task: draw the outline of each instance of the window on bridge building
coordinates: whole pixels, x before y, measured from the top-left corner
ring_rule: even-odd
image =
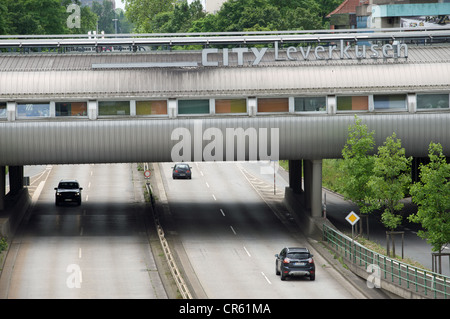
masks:
[[[337,96],[337,111],[366,111],[370,108],[368,108],[369,102],[368,96]]]
[[[389,109],[389,110],[394,109],[398,110],[401,109],[405,109],[406,111],[406,94],[397,94],[393,95],[374,95],[373,100],[374,98],[374,109],[376,110]]]
[[[325,95],[320,97],[298,97],[294,98],[294,108],[295,112],[307,112],[326,111],[326,99]]]
[[[55,115],[58,116],[87,116],[87,102],[59,102],[55,103]]]
[[[215,102],[215,112],[219,114],[232,113],[246,113],[247,111],[246,99],[216,99]]]
[[[7,107],[6,103],[1,102],[0,105],[0,118],[5,118],[6,116],[6,111]]]
[[[178,100],[178,114],[184,115],[191,114],[209,114],[210,112],[210,108],[209,99],[205,100]]]
[[[130,102],[128,101],[99,101],[98,104],[98,115],[101,116],[111,116],[130,115]]]
[[[257,111],[260,112],[289,112],[289,102],[288,98],[258,98],[257,101]]]
[[[417,94],[417,110],[436,109],[449,109],[449,94]]]
[[[17,106],[17,115],[19,118],[32,117],[49,117],[50,115],[50,103],[18,103]]]
[[[136,101],[136,115],[166,115],[168,114],[167,109],[167,101],[165,100],[151,100],[147,101]]]

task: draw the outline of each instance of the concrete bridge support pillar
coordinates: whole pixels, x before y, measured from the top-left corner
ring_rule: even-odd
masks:
[[[0,166],[0,211],[4,210],[5,208],[5,202],[6,184],[6,170],[5,166]]]
[[[302,171],[303,169],[302,164],[302,160],[289,160],[289,186],[293,191],[295,194],[299,194],[303,191],[302,188]]]
[[[311,200],[311,213],[312,217],[322,217],[322,159],[318,160],[312,160],[312,182],[311,189],[312,187]]]
[[[311,210],[311,217],[322,217],[322,159],[317,160],[304,160],[304,172],[305,204],[306,208]]]
[[[23,187],[24,167],[22,166],[9,166],[9,170],[10,190],[10,194],[15,194],[19,192]]]
[[[312,170],[312,162],[309,160],[304,160],[303,163],[304,169],[303,167],[304,172],[303,170],[304,181],[303,179],[304,187],[304,205],[307,210],[311,209],[311,190]]]

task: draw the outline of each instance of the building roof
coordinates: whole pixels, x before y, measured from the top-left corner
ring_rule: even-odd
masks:
[[[332,15],[337,14],[356,13],[356,7],[369,1],[365,0],[344,0],[337,8],[327,15],[327,19],[328,18]]]
[[[195,97],[271,94],[303,94],[307,93],[322,94],[353,92],[383,92],[441,90],[450,87],[450,78],[445,74],[450,74],[450,46],[414,46],[409,49],[408,58],[390,59],[375,58],[355,59],[340,58],[338,50],[333,51],[334,59],[313,59],[306,61],[300,58],[296,61],[275,61],[274,52],[267,52],[258,66],[253,66],[248,63],[239,67],[230,55],[229,67],[157,67],[139,68],[129,67],[136,63],[158,61],[201,61],[201,52],[164,52],[140,54],[32,54],[26,55],[10,54],[0,55],[0,99],[38,99],[69,98],[134,97],[154,97],[163,98],[196,96]],[[117,68],[95,69],[93,64],[116,64]],[[222,56],[222,52],[210,56],[211,61]],[[246,62],[251,53],[243,56]],[[372,54],[368,46],[366,55]],[[261,81],[261,79],[272,79],[269,81]],[[355,53],[349,50],[350,56]]]

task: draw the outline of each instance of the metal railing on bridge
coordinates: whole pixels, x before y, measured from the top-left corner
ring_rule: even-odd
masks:
[[[347,262],[368,272],[373,280],[379,279],[409,291],[413,293],[417,296],[421,296],[425,298],[444,299],[448,299],[450,291],[450,277],[416,267],[391,258],[371,250],[356,242],[347,236],[324,224],[323,227],[323,237],[324,241],[328,242],[331,248]]]
[[[366,41],[417,41],[421,43],[450,42],[450,28],[443,27],[433,28],[418,27],[415,28],[354,29],[326,30],[265,31],[200,33],[157,33],[135,34],[105,34],[39,35],[0,35],[0,48],[53,48],[102,47],[106,46],[131,47],[133,51],[138,51],[140,47],[171,46],[182,46],[199,45],[207,47],[211,45],[246,45],[265,44],[277,42],[282,43],[332,43],[339,40],[351,42]]]

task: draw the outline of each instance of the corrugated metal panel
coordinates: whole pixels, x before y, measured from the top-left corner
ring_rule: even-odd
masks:
[[[74,71],[0,72],[0,98],[17,98],[25,96],[31,98],[45,98],[73,96],[84,97],[87,92],[99,96],[108,93],[111,97],[124,96],[158,96],[162,97],[232,95],[238,94],[277,94],[289,91],[299,95],[306,91],[321,94],[331,94],[355,90],[368,92],[386,92],[448,89],[450,85],[450,64],[430,63],[424,64],[358,65],[319,67],[320,66],[255,68],[205,68],[190,70],[164,69],[134,70],[80,70]]]
[[[269,137],[272,129],[278,128],[280,133],[279,144],[279,159],[339,158],[348,134],[348,125],[355,123],[353,115],[337,116],[294,116],[260,117],[209,118],[196,121],[189,119],[108,120],[86,121],[38,121],[0,122],[0,165],[70,164],[85,163],[135,162],[146,161],[156,162],[163,161],[172,161],[171,152],[174,145],[180,141],[170,139],[174,129],[182,127],[190,129],[191,134],[191,142],[198,141],[194,127],[200,124],[202,134],[208,128],[218,128],[225,139],[227,129],[243,128],[266,129]],[[449,113],[433,114],[404,114],[360,115],[361,120],[371,129],[375,131],[376,143],[380,145],[395,131],[408,155],[427,157],[429,141],[441,143],[448,157],[450,154],[450,144]],[[210,142],[201,135],[202,149]],[[225,140],[223,154],[226,155]],[[192,150],[192,160],[196,159]]]
[[[12,71],[16,70],[25,71],[41,70],[48,69],[49,64],[55,70],[68,70],[91,69],[92,64],[107,63],[126,63],[149,62],[188,61],[194,61],[201,62],[201,52],[185,52],[179,51],[174,52],[160,51],[160,52],[141,54],[143,53],[125,54],[118,53],[114,54],[103,53],[99,54],[28,54],[24,55],[14,54],[0,54],[0,71]],[[410,50],[408,62],[429,61],[430,57],[426,56],[427,52],[437,52],[438,57],[434,60],[439,61],[443,60],[442,56],[448,54],[448,50],[442,55],[437,48],[430,48],[424,51],[421,47],[414,47],[414,50]],[[341,60],[336,56],[337,60],[327,61],[299,61],[295,64],[306,65],[311,65],[320,64],[324,65],[335,64],[344,64],[359,63],[357,61]],[[270,65],[270,61],[274,61],[274,56],[273,52],[267,51],[260,65]],[[221,54],[209,54],[209,60],[218,62],[221,58]],[[236,63],[236,54],[229,54],[230,65]],[[253,53],[247,53],[245,57],[246,64],[254,58]],[[367,59],[362,63],[376,63],[376,61],[371,59]],[[291,65],[294,63],[286,60],[285,64]],[[284,63],[278,60],[277,64]]]
[[[29,70],[46,70],[50,69],[59,70],[70,70],[91,69],[92,64],[105,63],[124,63],[186,61],[194,61],[201,62],[201,51],[152,51],[145,53],[105,53],[97,54],[93,53],[77,54],[70,53],[66,54],[45,53],[35,54],[8,54],[2,53],[0,56],[0,71]],[[333,60],[315,60],[314,55],[314,47],[311,48],[309,60],[304,61],[299,52],[294,56],[299,57],[298,61],[280,61],[274,62],[275,54],[273,50],[268,50],[261,61],[260,65],[269,66],[284,64],[291,66],[322,65],[322,66],[337,65],[385,64],[434,62],[445,63],[449,61],[450,57],[450,47],[437,45],[429,46],[416,46],[410,45],[408,52],[408,59],[374,59],[368,58],[360,60],[356,59],[340,59],[339,50],[333,51]],[[248,65],[254,60],[254,56],[252,52],[244,53],[244,65]],[[208,60],[213,61],[222,61],[222,52],[208,55]],[[237,54],[233,54],[230,49],[229,58],[230,65],[236,65],[237,61]],[[368,57],[372,53],[367,46],[366,55]],[[354,56],[354,49],[349,49],[350,56]],[[325,52],[322,54],[326,55],[329,53]]]

